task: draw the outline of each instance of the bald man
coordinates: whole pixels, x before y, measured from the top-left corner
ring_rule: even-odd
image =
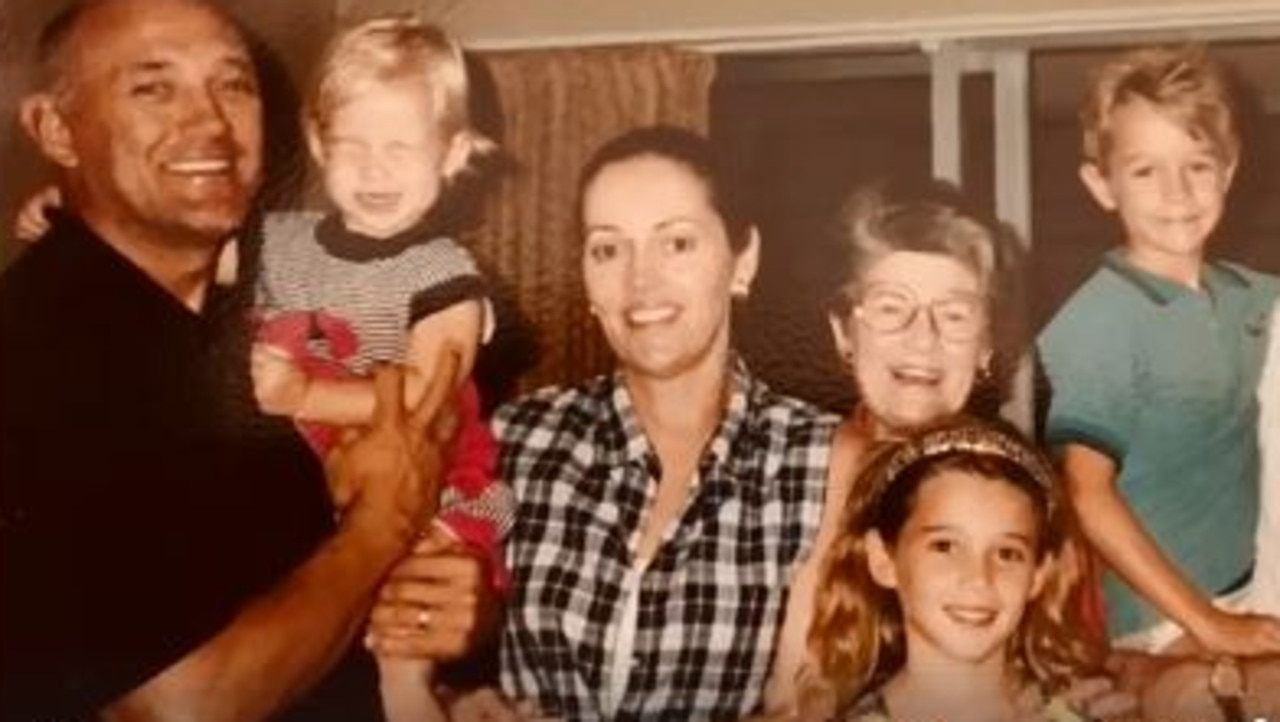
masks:
[[[75,6],[52,23],[40,43],[45,86],[22,104],[23,125],[58,171],[66,205],[45,237],[0,277],[0,712],[4,720],[57,721],[98,717],[127,720],[373,719],[379,717],[373,664],[353,640],[362,629],[381,582],[413,548],[424,520],[422,490],[439,468],[439,449],[428,429],[442,391],[419,410],[401,410],[395,375],[382,374],[380,419],[335,466],[334,482],[356,493],[336,523],[321,468],[288,422],[259,415],[250,395],[235,306],[212,283],[218,252],[249,212],[260,178],[261,106],[253,63],[240,32],[221,12],[197,0],[104,0]],[[454,555],[434,578],[443,598],[472,617],[483,573],[475,560]],[[453,634],[434,651],[443,656],[461,653],[465,635]]]

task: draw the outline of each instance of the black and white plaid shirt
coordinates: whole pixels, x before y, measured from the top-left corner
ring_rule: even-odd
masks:
[[[502,641],[502,684],[508,695],[535,701],[543,714],[574,720],[605,719],[613,706],[616,720],[740,719],[758,707],[770,666],[792,572],[810,548],[821,517],[834,419],[798,401],[776,395],[739,364],[733,370],[726,414],[700,461],[697,484],[673,534],[668,535],[639,580],[638,617],[625,693],[608,704],[611,652],[617,641],[625,599],[625,580],[634,567],[634,533],[660,479],[659,463],[642,431],[620,375],[600,377],[572,390],[549,389],[501,409],[495,420],[501,477],[513,485],[518,501],[517,523],[507,546],[514,584]]]

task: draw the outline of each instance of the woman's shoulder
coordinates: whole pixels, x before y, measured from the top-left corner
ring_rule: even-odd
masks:
[[[737,385],[748,394],[753,416],[758,423],[777,427],[795,434],[810,435],[818,432],[828,443],[840,421],[839,417],[807,401],[778,392],[763,380],[748,370],[744,365],[740,365],[735,372]]]
[[[603,411],[609,402],[611,381],[609,376],[599,376],[574,386],[552,385],[538,389],[500,406],[493,414],[494,433],[499,439],[526,436],[538,430],[544,431],[564,426],[566,422],[585,427],[595,420],[603,418]]]
[[[850,416],[840,422],[834,431],[828,477],[828,506],[837,512],[842,509],[858,474],[865,465],[873,452],[874,442],[866,431],[865,426],[854,417]]]
[[[876,447],[876,443],[869,428],[868,423],[863,417],[865,413],[860,408],[839,421],[834,433],[833,464],[843,464],[846,469],[855,470],[863,465],[868,457]]]

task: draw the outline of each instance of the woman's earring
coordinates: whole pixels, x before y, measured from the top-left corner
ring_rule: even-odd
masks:
[[[989,355],[981,361],[977,370],[978,383],[989,383],[993,381],[993,374],[991,368],[991,359]]]
[[[746,299],[749,295],[749,282],[744,279],[739,278],[735,278],[731,285],[731,296],[741,299]]]
[[[993,414],[998,414],[1003,398],[1003,393],[992,369],[992,357],[988,354],[978,364],[973,385],[970,391],[967,407],[970,411],[981,416]]]

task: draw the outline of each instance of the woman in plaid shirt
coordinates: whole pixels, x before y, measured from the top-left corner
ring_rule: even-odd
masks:
[[[507,696],[529,702],[539,714],[567,719],[741,719],[759,706],[792,579],[814,539],[823,506],[834,420],[802,403],[776,395],[754,377],[732,350],[729,321],[734,298],[745,297],[757,268],[758,237],[741,212],[739,199],[721,177],[706,139],[681,129],[658,127],[631,131],[602,146],[582,174],[583,273],[590,306],[618,360],[618,371],[568,389],[547,389],[498,411],[499,471],[515,488],[519,518],[507,545],[514,584],[502,640],[502,687]]]

